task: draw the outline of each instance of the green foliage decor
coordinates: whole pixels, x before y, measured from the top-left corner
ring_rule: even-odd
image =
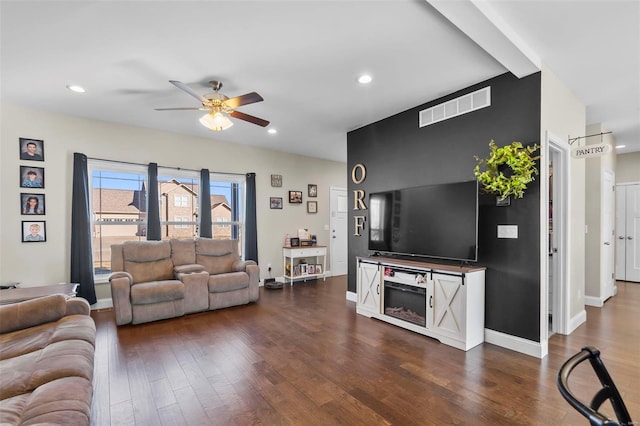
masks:
[[[534,176],[539,173],[535,163],[540,157],[531,155],[540,148],[537,144],[525,147],[519,142],[515,141],[503,147],[498,147],[493,140],[489,142],[490,154],[487,158],[474,157],[477,163],[474,169],[475,176],[486,192],[498,195],[502,201],[512,194],[516,198],[522,198],[527,185],[534,180]]]

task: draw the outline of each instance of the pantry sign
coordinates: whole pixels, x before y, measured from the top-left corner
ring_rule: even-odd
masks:
[[[571,152],[574,158],[589,158],[601,156],[607,153],[611,152],[611,145],[607,144],[599,144],[595,145],[591,145],[580,147],[573,148]]]

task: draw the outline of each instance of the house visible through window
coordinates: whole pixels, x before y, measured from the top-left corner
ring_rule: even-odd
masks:
[[[90,176],[93,249],[94,273],[98,279],[111,273],[111,245],[134,240],[146,240],[147,190],[147,166],[96,160],[88,160]],[[199,233],[199,172],[158,167],[158,189],[162,239],[181,238],[196,238]],[[210,182],[213,239],[237,239],[239,251],[243,255],[242,231],[244,224],[244,176],[211,173]]]

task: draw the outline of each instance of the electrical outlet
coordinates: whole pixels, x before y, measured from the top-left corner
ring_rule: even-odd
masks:
[[[268,263],[267,265],[269,273],[270,272],[271,272],[272,269],[271,264],[272,263]]]

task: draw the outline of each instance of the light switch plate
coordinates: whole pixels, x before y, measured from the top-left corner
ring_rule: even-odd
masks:
[[[497,232],[497,237],[499,238],[516,239],[518,238],[518,225],[498,225]]]

